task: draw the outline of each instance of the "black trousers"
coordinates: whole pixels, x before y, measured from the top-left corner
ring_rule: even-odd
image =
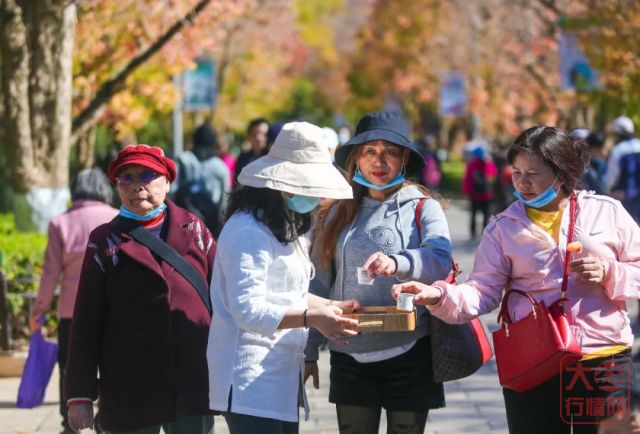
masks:
[[[251,433],[272,434],[298,434],[299,430],[299,422],[289,422],[268,418],[235,413],[225,413],[224,416],[231,434],[247,434]]]
[[[68,349],[69,337],[72,320],[65,318],[58,319],[58,354],[59,376],[59,387],[60,399],[59,410],[63,420],[62,424],[64,427],[68,427],[66,400],[64,393],[64,383],[66,375],[67,353]]]
[[[599,422],[611,416],[610,412],[619,409],[629,411],[629,394],[633,377],[633,369],[629,351],[616,355],[597,358],[582,362],[571,372],[565,372],[530,390],[520,393],[509,389],[503,388],[508,425],[510,434],[536,434],[541,433],[570,434],[572,427],[575,434],[598,434]]]
[[[486,200],[479,200],[471,199],[470,222],[470,231],[471,237],[475,238],[477,234],[476,227],[476,215],[479,211],[482,216],[482,224],[481,231],[487,226],[489,219],[489,213],[490,201]]]

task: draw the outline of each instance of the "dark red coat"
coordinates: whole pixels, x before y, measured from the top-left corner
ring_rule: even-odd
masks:
[[[84,260],[71,330],[64,398],[82,398],[99,399],[98,423],[103,430],[133,430],[174,420],[177,404],[189,414],[208,413],[208,376],[206,349],[211,317],[195,289],[176,271],[163,261],[159,262],[146,247],[106,223],[98,227],[91,233]],[[185,210],[167,200],[165,227],[166,241],[193,265],[206,282],[210,282],[216,243],[203,223]]]

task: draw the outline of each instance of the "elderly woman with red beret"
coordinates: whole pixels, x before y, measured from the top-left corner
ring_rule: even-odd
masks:
[[[94,425],[93,402],[98,399],[97,428],[107,432],[159,433],[161,428],[168,433],[208,433],[213,431],[213,419],[208,410],[208,379],[206,353],[207,339],[211,317],[208,307],[192,282],[200,280],[209,285],[216,243],[202,221],[165,198],[176,175],[175,164],[157,147],[130,145],[123,149],[109,167],[109,178],[117,187],[122,203],[119,216],[110,223],[99,226],[91,233],[84,258],[71,329],[65,390],[70,426],[75,430],[90,428]],[[135,235],[142,228],[143,233],[172,247],[197,277],[189,279],[152,250]]]

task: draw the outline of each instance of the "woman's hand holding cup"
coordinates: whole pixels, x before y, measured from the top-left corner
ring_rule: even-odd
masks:
[[[375,278],[379,276],[387,276],[395,274],[397,270],[397,263],[392,257],[388,256],[381,252],[376,252],[368,257],[363,266],[362,265],[363,270],[366,270],[371,278]]]
[[[394,299],[398,300],[401,293],[405,293],[414,294],[413,300],[413,304],[426,305],[433,305],[438,303],[442,296],[442,291],[437,287],[426,285],[422,283],[414,281],[393,285],[391,290],[391,294]]]

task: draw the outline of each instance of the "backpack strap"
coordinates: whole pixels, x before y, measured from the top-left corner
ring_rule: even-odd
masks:
[[[187,280],[196,291],[210,314],[212,314],[212,308],[209,296],[208,286],[204,280],[194,267],[171,246],[133,220],[117,217],[110,224],[133,238],[148,248],[176,270]]]
[[[420,240],[422,240],[421,231],[421,214],[424,203],[427,199],[431,198],[427,196],[420,199],[416,207],[415,214],[415,222]],[[457,276],[461,273],[461,271],[458,263],[451,256],[452,264],[452,270],[445,280],[448,284],[449,283],[455,284]]]

